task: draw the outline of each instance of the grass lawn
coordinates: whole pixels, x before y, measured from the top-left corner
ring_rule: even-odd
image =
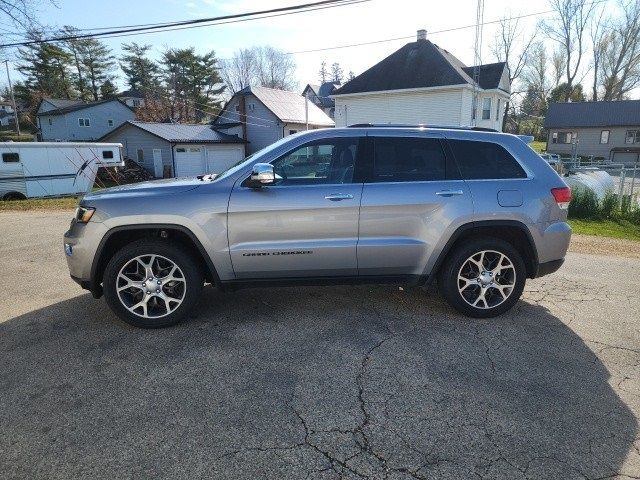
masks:
[[[49,210],[72,210],[78,205],[78,197],[65,197],[63,198],[39,198],[20,200],[4,201],[0,200],[0,212],[6,211]]]
[[[30,142],[34,141],[32,133],[22,133],[21,135],[17,135],[17,133],[8,131],[0,131],[0,141],[5,142],[9,141],[18,142]]]
[[[640,226],[624,221],[617,222],[609,220],[605,221],[589,220],[568,220],[574,232],[572,233],[626,239],[631,240],[640,241]]]
[[[542,141],[534,141],[529,144],[533,150],[534,150],[539,153],[546,149],[546,142]]]

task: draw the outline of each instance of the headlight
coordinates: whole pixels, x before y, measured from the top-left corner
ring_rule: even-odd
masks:
[[[89,207],[77,206],[74,217],[78,223],[88,223],[92,217],[95,211],[95,208]]]

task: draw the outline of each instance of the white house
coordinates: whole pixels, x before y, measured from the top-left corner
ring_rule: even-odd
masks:
[[[409,43],[333,92],[336,126],[343,126],[366,123],[381,124],[422,124],[452,126],[474,126],[490,128],[501,131],[505,107],[510,97],[510,85],[508,67],[504,62],[468,67],[450,53],[426,39],[426,31],[420,29],[416,42]],[[474,110],[474,95],[477,99],[477,105]]]
[[[295,92],[253,86],[245,88],[233,95],[213,122],[216,130],[223,130],[231,134],[236,134],[247,141],[247,153],[253,153],[269,145],[286,136],[305,130],[308,122],[309,129],[333,127],[335,122],[311,101]]]

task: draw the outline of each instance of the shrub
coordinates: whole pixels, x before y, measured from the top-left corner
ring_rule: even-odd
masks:
[[[618,194],[608,192],[600,202],[592,190],[585,188],[576,188],[573,192],[571,202],[569,206],[568,216],[575,219],[598,220],[606,220],[625,221],[636,225],[640,225],[640,206],[635,198],[632,199],[630,195],[623,195],[621,203]]]
[[[572,198],[569,207],[568,214],[570,218],[583,219],[597,219],[599,216],[599,205],[597,197],[592,190],[585,188],[578,188],[573,191]]]

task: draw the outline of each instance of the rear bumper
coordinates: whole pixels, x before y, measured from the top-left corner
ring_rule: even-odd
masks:
[[[536,273],[534,277],[535,278],[541,277],[555,272],[562,266],[565,260],[564,257],[560,259],[551,261],[539,264]]]

